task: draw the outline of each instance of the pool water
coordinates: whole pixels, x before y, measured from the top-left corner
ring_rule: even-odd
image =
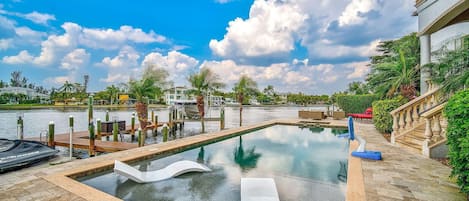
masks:
[[[143,161],[131,165],[142,171],[158,170],[174,162],[181,160],[192,160],[206,165],[213,170],[207,173],[188,173],[171,179],[153,183],[139,184],[118,175],[110,171],[82,178],[78,181],[125,200],[172,200],[176,201],[210,200],[233,201],[240,200],[240,178],[245,177],[269,177],[274,179],[281,200],[309,201],[314,200],[345,200],[345,194],[347,171],[348,141],[334,136],[337,134],[344,133],[348,130],[328,128],[303,128],[296,126],[275,125],[273,126],[204,146],[196,148],[162,158]]]

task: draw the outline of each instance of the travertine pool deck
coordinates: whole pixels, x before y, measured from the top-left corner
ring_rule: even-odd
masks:
[[[387,142],[376,130],[372,124],[356,123],[356,132],[367,140],[367,149],[382,151],[384,161],[372,161],[350,158],[349,163],[348,187],[351,192],[347,192],[347,200],[433,200],[452,201],[465,200],[465,196],[459,192],[457,185],[448,179],[451,169],[438,162],[404,150]],[[0,200],[119,200],[102,192],[82,184],[66,176],[79,174],[84,171],[90,170],[99,171],[110,167],[115,159],[128,161],[162,152],[174,151],[177,147],[189,145],[195,143],[201,143],[209,139],[221,138],[243,131],[253,129],[260,126],[266,126],[278,123],[293,124],[304,120],[296,119],[282,119],[269,121],[258,124],[207,134],[198,135],[164,143],[152,145],[125,151],[107,154],[87,159],[77,160],[63,164],[52,166],[46,163],[36,166],[0,175]],[[330,126],[345,126],[347,121],[327,120]],[[353,142],[351,148],[357,145]]]

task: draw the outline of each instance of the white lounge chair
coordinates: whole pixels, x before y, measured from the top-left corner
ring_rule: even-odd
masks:
[[[275,181],[271,178],[242,178],[241,181],[241,201],[279,201],[278,193],[276,188]]]
[[[180,161],[175,162],[160,170],[143,172],[133,167],[119,161],[115,160],[114,172],[118,174],[128,178],[138,183],[146,183],[159,181],[168,179],[185,173],[192,172],[206,172],[211,171],[211,169],[201,164],[191,161],[186,160]]]

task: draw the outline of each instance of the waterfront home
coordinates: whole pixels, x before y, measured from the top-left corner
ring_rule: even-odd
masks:
[[[420,84],[421,96],[420,96],[392,111],[393,121],[393,130],[391,138],[391,142],[428,157],[446,157],[447,153],[446,136],[446,121],[442,113],[446,100],[439,99],[440,93],[439,88],[432,83],[428,71],[422,70]],[[416,7],[417,9],[415,13],[418,17],[418,35],[420,39],[420,67],[438,59],[433,53],[445,46],[449,49],[461,48],[462,38],[469,36],[469,1],[465,0],[416,0]]]
[[[51,98],[50,97],[48,94],[44,94],[36,92],[35,90],[30,88],[16,87],[3,87],[5,88],[0,88],[0,95],[5,94],[13,94],[17,95],[22,94],[26,96],[26,100],[29,100],[40,99],[42,103],[43,102],[47,101]],[[18,103],[18,99],[17,101],[16,98],[10,98],[10,103]]]

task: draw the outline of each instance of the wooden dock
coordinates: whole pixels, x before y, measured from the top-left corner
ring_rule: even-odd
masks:
[[[102,152],[113,152],[131,149],[139,147],[137,143],[121,142],[108,141],[104,141],[97,139],[95,142],[95,151]],[[86,131],[73,132],[72,140],[73,148],[82,149],[89,149],[90,145],[89,137],[89,133],[90,132]],[[54,144],[57,146],[70,147],[70,133],[64,133],[62,134],[58,134],[54,135]],[[166,122],[161,122],[156,125],[152,124],[147,126],[147,129],[154,129],[158,127],[162,127]],[[108,136],[112,136],[112,133],[101,132],[102,137]],[[37,138],[29,138],[25,140],[41,141],[40,139],[36,137]],[[131,127],[126,125],[126,131],[130,131]],[[133,135],[127,132],[121,134],[128,135]],[[138,124],[134,126],[137,129],[139,125]]]

